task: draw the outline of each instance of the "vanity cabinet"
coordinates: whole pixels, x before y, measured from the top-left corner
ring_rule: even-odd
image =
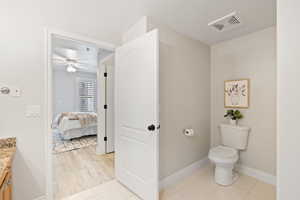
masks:
[[[11,170],[7,171],[1,179],[2,182],[0,188],[0,200],[12,200],[12,184],[11,171],[9,171]]]
[[[5,139],[0,139],[0,188],[0,200],[12,200],[12,168],[13,158],[16,151],[16,138],[3,138]]]

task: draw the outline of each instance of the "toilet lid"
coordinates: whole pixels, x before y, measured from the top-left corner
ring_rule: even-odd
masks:
[[[216,159],[220,161],[229,162],[236,162],[238,158],[238,155],[237,150],[229,147],[222,146],[218,146],[210,150],[209,155],[210,158],[212,159]]]

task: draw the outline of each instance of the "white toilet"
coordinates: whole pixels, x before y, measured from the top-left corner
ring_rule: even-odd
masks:
[[[239,160],[239,150],[243,150],[247,148],[248,136],[250,128],[242,126],[238,126],[226,124],[221,124],[220,129],[222,145],[212,148],[209,153],[209,160],[215,164],[215,183],[226,186],[231,184],[238,178],[237,174],[234,174],[233,171],[235,163]]]

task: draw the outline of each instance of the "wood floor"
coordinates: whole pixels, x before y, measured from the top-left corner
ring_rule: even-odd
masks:
[[[54,199],[57,200],[70,196],[83,191],[94,187],[114,179],[114,153],[104,155],[102,156],[96,155],[96,146],[90,146],[83,148],[63,153],[53,155],[53,171],[54,181],[53,179],[54,187]]]
[[[119,181],[113,180],[111,181],[110,181],[90,189],[74,195],[64,199],[62,200],[142,200],[139,198],[125,187],[118,182]]]

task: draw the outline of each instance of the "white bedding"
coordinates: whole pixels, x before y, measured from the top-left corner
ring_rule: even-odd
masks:
[[[69,118],[65,116],[60,119],[61,115],[62,114],[58,114],[54,120],[52,126],[53,129],[57,129],[62,135],[64,139],[68,139],[67,140],[84,136],[89,135],[96,135],[97,133],[97,123],[92,123],[87,126],[83,127],[79,120],[69,119]]]
[[[69,119],[65,117],[63,118],[62,118],[60,123],[59,124],[57,128],[62,132],[73,129],[84,128],[81,125],[80,121],[78,120],[69,120]],[[95,126],[98,124],[96,123],[92,123],[94,124],[90,124],[89,126]]]

